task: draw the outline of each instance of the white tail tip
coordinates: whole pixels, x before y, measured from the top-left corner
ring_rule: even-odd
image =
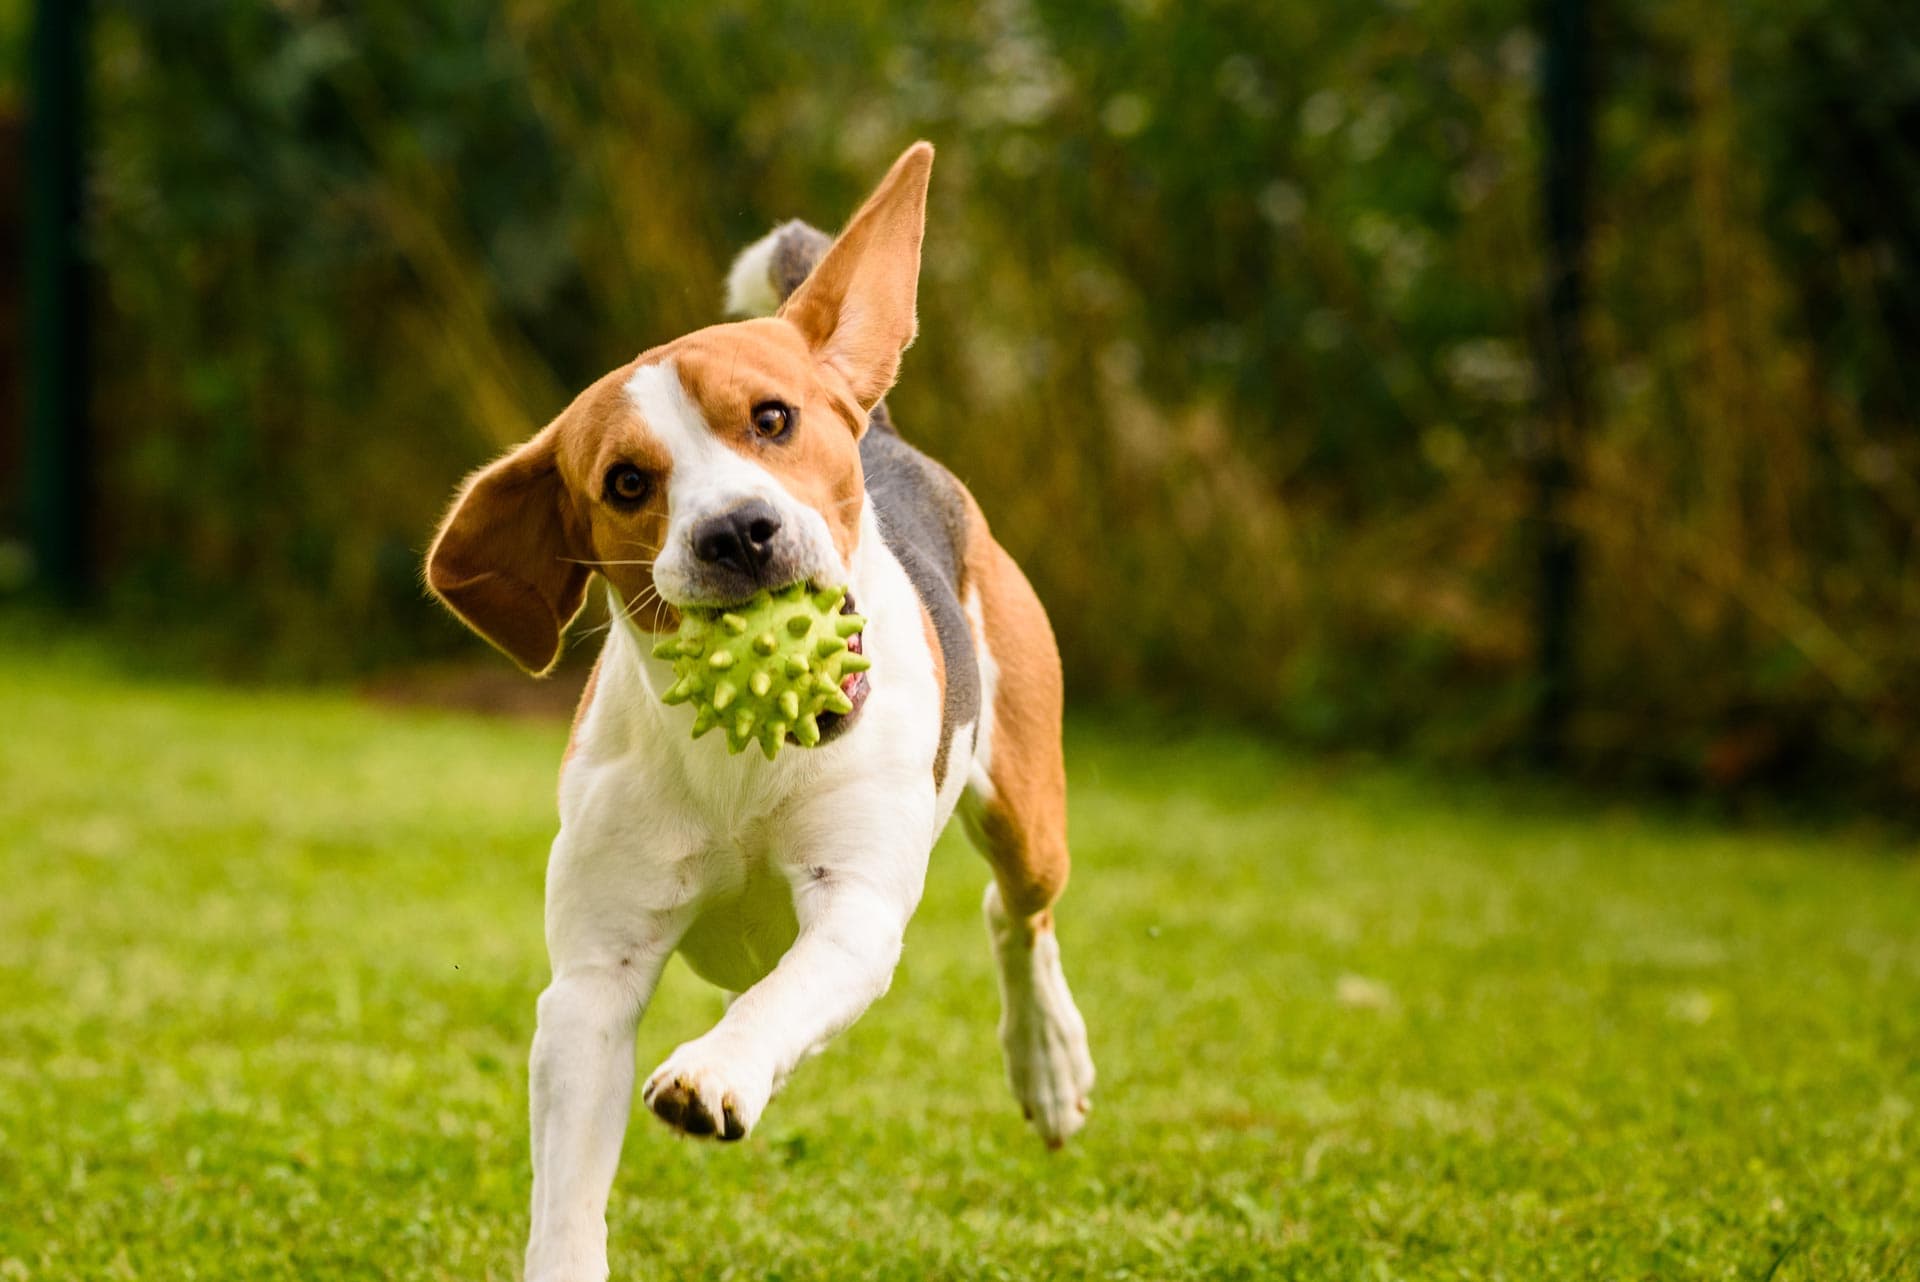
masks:
[[[735,259],[726,278],[725,291],[725,313],[733,318],[772,316],[778,309],[781,302],[773,277],[774,260],[781,234],[786,229],[782,225],[742,250]]]

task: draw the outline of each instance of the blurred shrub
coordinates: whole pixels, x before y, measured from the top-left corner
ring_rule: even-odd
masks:
[[[23,95],[26,50],[29,22],[28,0],[0,0],[0,109],[10,113],[18,109]]]
[[[107,516],[117,599],[141,619],[194,626],[223,661],[338,670],[466,644],[419,596],[415,561],[455,478],[560,409],[571,391],[641,348],[716,318],[718,281],[733,250],[781,217],[842,218],[902,144],[924,135],[941,145],[916,347],[893,405],[903,428],[968,480],[1052,607],[1078,690],[1252,715],[1302,738],[1483,756],[1515,742],[1526,703],[1532,580],[1517,446],[1537,413],[1530,350],[1538,284],[1531,9],[1509,0],[1374,6],[983,0],[906,5],[508,0],[344,5],[314,0],[123,0],[104,20],[96,245],[111,308],[100,394],[115,497]],[[1817,769],[1920,795],[1919,447],[1911,356],[1920,337],[1920,43],[1900,0],[1770,0],[1740,18],[1703,0],[1629,0],[1605,11],[1593,312],[1596,415],[1579,519],[1589,548],[1579,748],[1596,769],[1721,783]]]

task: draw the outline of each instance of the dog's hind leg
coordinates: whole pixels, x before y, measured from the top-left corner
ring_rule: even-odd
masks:
[[[1025,1113],[1051,1148],[1060,1146],[1085,1123],[1095,1076],[1085,1026],[1065,979],[1052,911],[1068,877],[1064,764],[1061,745],[1062,681],[1058,655],[1043,608],[1019,569],[996,544],[973,567],[967,602],[978,643],[983,689],[977,752],[960,812],[968,834],[993,868],[983,905],[1003,1002],[999,1034],[1010,1084]]]

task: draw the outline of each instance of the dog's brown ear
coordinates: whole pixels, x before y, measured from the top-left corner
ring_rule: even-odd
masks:
[[[550,427],[510,454],[469,477],[427,555],[426,576],[430,589],[464,622],[531,673],[544,676],[558,660],[564,630],[583,605],[591,570],[577,559],[583,542],[575,533],[579,523],[556,465],[554,435]]]
[[[930,143],[915,143],[901,157],[806,279],[777,312],[799,329],[819,359],[845,379],[863,411],[870,411],[895,382],[901,354],[916,335],[915,307],[927,192],[934,151]]]

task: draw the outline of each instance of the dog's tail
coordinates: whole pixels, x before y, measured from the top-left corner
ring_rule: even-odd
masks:
[[[726,278],[725,305],[727,315],[735,318],[771,316],[807,277],[832,243],[832,238],[801,220],[790,220],[739,252]]]

